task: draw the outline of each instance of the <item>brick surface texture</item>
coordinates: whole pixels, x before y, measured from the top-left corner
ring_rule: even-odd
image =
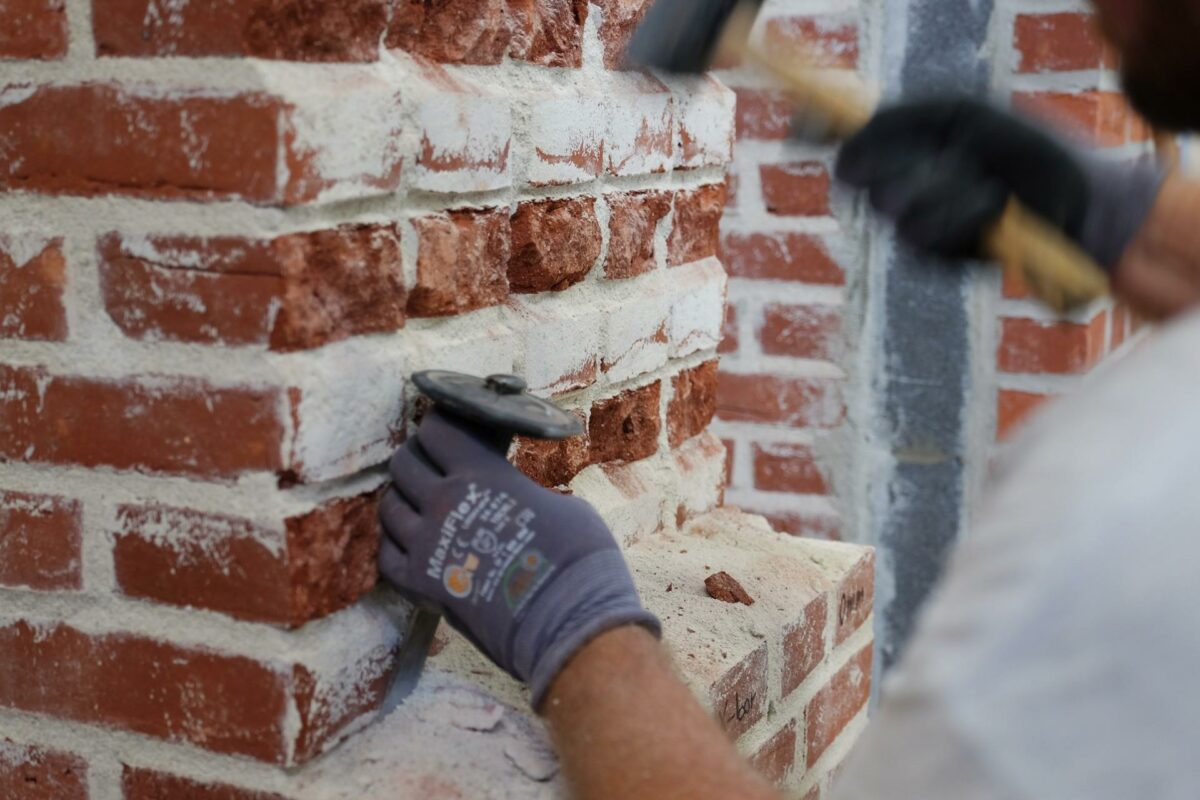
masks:
[[[535,482],[592,501],[635,563],[664,563],[675,577],[643,587],[678,643],[702,626],[704,561],[743,557],[725,539],[747,527],[772,547],[801,546],[725,508],[726,440],[755,463],[757,492],[829,492],[812,430],[835,431],[846,416],[841,376],[830,370],[776,375],[740,359],[746,347],[808,365],[843,359],[845,249],[825,229],[834,202],[827,159],[788,150],[732,171],[735,135],[780,143],[784,105],[761,86],[735,94],[714,76],[685,80],[625,68],[623,52],[649,0],[217,0],[210,2],[13,0],[1,4],[0,153],[0,596],[0,797],[43,799],[368,800],[480,796],[481,779],[504,796],[550,797],[564,779],[530,780],[527,760],[543,730],[521,701],[504,696],[504,735],[535,742],[506,752],[503,736],[483,745],[475,775],[437,761],[458,757],[462,701],[429,687],[460,680],[491,703],[478,670],[434,665],[409,704],[384,720],[379,713],[408,629],[407,604],[377,583],[383,467],[427,409],[409,375],[434,367],[480,375],[516,372],[580,419],[585,433],[561,442],[518,437],[509,456]],[[673,645],[684,679],[762,772],[792,790],[825,784],[828,769],[808,770],[807,707],[819,697],[833,709],[855,703],[862,680],[842,691],[841,663],[871,642],[871,581],[864,548],[813,542],[816,552],[783,550],[741,565],[754,604],[756,639],[732,628],[693,654]],[[763,30],[774,50],[814,41],[824,64],[844,71],[863,61],[856,22],[777,14]],[[756,204],[771,225],[721,229],[731,203]],[[792,283],[768,305],[746,304],[748,288]],[[849,749],[833,722],[818,731],[824,747]],[[723,438],[713,434],[716,416],[746,426]],[[1057,364],[1050,352],[1012,355]],[[742,435],[756,425],[788,435]],[[736,361],[722,373],[718,350]]]

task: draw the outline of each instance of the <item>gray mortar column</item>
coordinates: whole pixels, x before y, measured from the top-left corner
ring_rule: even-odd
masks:
[[[873,474],[866,538],[878,546],[877,640],[882,668],[894,664],[911,632],[917,612],[940,575],[946,553],[960,532],[966,484],[967,424],[966,407],[971,390],[970,272],[929,260],[896,243],[888,228],[875,242],[871,252],[869,314],[877,316],[870,328],[876,332],[866,364],[873,363],[871,429],[872,446],[888,455]],[[886,90],[889,97],[914,97],[940,92],[959,92],[985,96],[991,84],[987,42],[993,0],[887,0],[883,25]]]

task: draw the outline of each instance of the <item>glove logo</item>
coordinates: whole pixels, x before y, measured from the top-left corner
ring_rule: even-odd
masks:
[[[504,576],[504,595],[510,609],[515,610],[536,586],[540,585],[553,569],[552,565],[539,550],[528,549],[517,558],[507,569]]]
[[[480,563],[478,558],[471,554],[463,565],[453,564],[446,567],[443,576],[443,583],[448,593],[454,598],[461,599],[468,597],[472,592],[474,573]]]

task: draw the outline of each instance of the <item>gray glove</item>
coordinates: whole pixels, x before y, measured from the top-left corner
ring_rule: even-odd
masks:
[[[394,485],[385,493],[380,512],[385,532],[379,559],[381,574],[416,603],[440,613],[500,667],[530,686],[534,709],[539,707],[549,686],[571,657],[592,638],[614,627],[635,623],[660,636],[660,621],[642,607],[626,564],[610,531],[594,509],[583,500],[544,489],[523,475],[490,443],[495,437],[462,421],[433,411],[389,464]]]
[[[952,259],[979,256],[985,232],[1000,218],[1011,195],[1075,241],[1105,269],[1113,270],[1149,215],[1165,175],[1152,165],[1112,163],[1074,150],[1034,124],[986,104],[965,98],[904,103],[882,110],[842,148],[837,165],[838,179],[867,191],[876,210],[895,220],[900,237],[918,247]]]

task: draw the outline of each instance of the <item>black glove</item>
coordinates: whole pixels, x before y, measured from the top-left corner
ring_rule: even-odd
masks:
[[[441,613],[495,663],[530,686],[536,710],[554,678],[578,649],[600,633],[620,625],[638,624],[658,635],[662,627],[656,617],[642,607],[628,568],[608,527],[588,502],[541,487],[510,465],[485,432],[434,410],[389,464],[394,485],[385,495],[379,512],[387,535],[380,546],[380,573],[410,598]]]
[[[1078,153],[1029,122],[983,103],[962,99],[908,102],[880,111],[865,128],[844,144],[835,172],[840,180],[867,191],[876,210],[895,220],[900,236],[911,244],[947,258],[980,257],[985,234],[1001,216],[1011,195],[1072,239],[1104,267],[1112,270],[1147,218],[1163,179],[1158,169],[1104,162]]]

